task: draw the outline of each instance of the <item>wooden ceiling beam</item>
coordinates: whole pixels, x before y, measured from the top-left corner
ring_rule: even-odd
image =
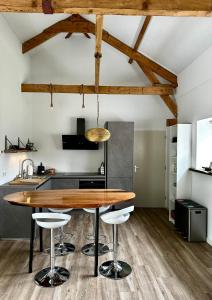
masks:
[[[102,39],[103,21],[103,16],[101,15],[97,15],[96,18],[96,27],[95,32],[96,40],[95,57],[95,91],[97,94],[99,89],[100,73],[100,62],[102,55],[101,51]]]
[[[22,52],[23,54],[26,53],[31,50],[47,41],[52,38],[56,36],[58,34],[56,33],[47,33],[43,32],[26,41],[22,44]]]
[[[56,13],[85,14],[99,14],[132,15],[161,16],[212,16],[212,5],[211,0],[162,0],[161,1],[155,0],[148,1],[146,0],[98,0],[100,1],[92,0],[54,0],[52,2],[53,12]],[[42,0],[0,0],[0,12],[40,13],[43,13],[42,4]]]
[[[166,94],[168,95],[160,95],[161,98],[165,104],[169,109],[175,117],[176,119],[177,117],[177,105],[175,101],[170,97],[170,94]],[[141,65],[143,64],[138,63],[138,64],[146,76],[153,85],[156,85],[161,84],[160,82],[154,73],[150,70],[143,66]]]
[[[167,119],[166,122],[166,126],[169,127],[177,124],[177,119]]]
[[[173,90],[172,86],[168,85],[159,85],[157,86],[147,86],[143,87],[129,86],[99,86],[98,94],[108,94],[129,95],[162,95],[173,94]],[[21,89],[22,92],[33,93],[50,93],[52,88],[52,93],[77,93],[81,94],[82,90],[82,85],[59,85],[53,84],[51,87],[50,84],[22,84]],[[83,85],[83,93],[88,94],[96,94],[95,86],[89,85]]]
[[[133,48],[134,50],[138,50],[139,47],[143,39],[149,24],[151,20],[151,16],[147,16],[145,19],[141,29],[138,36],[134,46]],[[131,63],[132,65],[133,60],[131,57],[129,60],[130,65]]]
[[[69,17],[56,23],[51,26],[50,26],[41,32],[41,33],[26,41],[22,44],[22,53],[25,53],[31,50],[45,42],[60,33],[67,32],[66,38],[71,34],[76,32],[85,33],[94,32],[96,26],[92,23],[86,22],[85,21],[81,16],[77,15],[73,15]]]

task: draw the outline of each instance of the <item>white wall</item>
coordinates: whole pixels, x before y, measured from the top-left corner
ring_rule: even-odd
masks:
[[[193,136],[192,151],[192,166],[196,167],[196,121],[200,119],[212,117],[212,103],[211,99],[212,91],[212,46],[200,56],[178,76],[179,84],[177,95],[177,99],[179,111],[179,123],[192,123],[193,127],[192,138]],[[212,197],[212,177],[202,174],[192,173],[192,199],[202,204],[208,208],[208,241],[212,244],[212,207],[211,203]]]
[[[27,141],[27,137],[30,137],[31,133],[31,105],[23,96],[20,90],[21,84],[25,79],[29,70],[29,61],[28,56],[23,56],[21,53],[21,44],[18,40],[15,35],[10,29],[3,17],[0,14],[0,26],[1,30],[0,39],[0,151],[4,151],[4,136],[7,135],[11,142],[16,143],[18,136],[25,142]],[[1,184],[13,178],[18,173],[19,161],[25,158],[26,154],[5,154],[1,152],[0,155],[0,184]]]

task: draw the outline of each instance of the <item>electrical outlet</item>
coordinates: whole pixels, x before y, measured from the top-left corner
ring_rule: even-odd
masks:
[[[4,171],[3,173],[2,171],[2,176],[5,177],[6,175],[6,171]]]

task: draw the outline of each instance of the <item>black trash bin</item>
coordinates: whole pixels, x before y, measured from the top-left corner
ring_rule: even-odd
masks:
[[[207,233],[207,208],[191,200],[187,199],[179,199],[175,200],[175,224],[176,230],[180,232],[183,236],[185,238],[190,242],[204,242],[206,241]]]

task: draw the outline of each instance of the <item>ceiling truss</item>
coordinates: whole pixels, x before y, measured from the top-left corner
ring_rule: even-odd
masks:
[[[177,105],[170,95],[173,95],[173,88],[177,88],[177,76],[159,64],[142,54],[137,49],[143,37],[138,38],[136,45],[132,48],[113,36],[103,29],[103,15],[96,15],[96,24],[95,24],[79,15],[75,14],[63,20],[58,22],[47,28],[42,32],[29,40],[23,43],[22,48],[22,52],[25,53],[40,45],[60,33],[68,33],[69,37],[73,33],[78,32],[86,34],[92,34],[96,36],[95,59],[95,85],[86,87],[84,91],[88,93],[117,94],[134,94],[159,95],[163,101],[176,118],[177,116]],[[100,79],[100,61],[102,56],[101,51],[101,47],[102,41],[103,41],[115,48],[131,59],[137,62],[141,69],[152,84],[152,87],[105,87],[99,85]],[[42,85],[22,84],[22,92],[48,92],[48,84]],[[74,86],[68,85],[69,88],[59,85],[55,85],[54,92],[67,92],[69,89],[69,93],[81,93],[80,86]],[[169,85],[163,85],[159,80],[156,75],[161,77],[170,83]],[[151,18],[148,18],[144,29],[141,37],[145,32]]]

